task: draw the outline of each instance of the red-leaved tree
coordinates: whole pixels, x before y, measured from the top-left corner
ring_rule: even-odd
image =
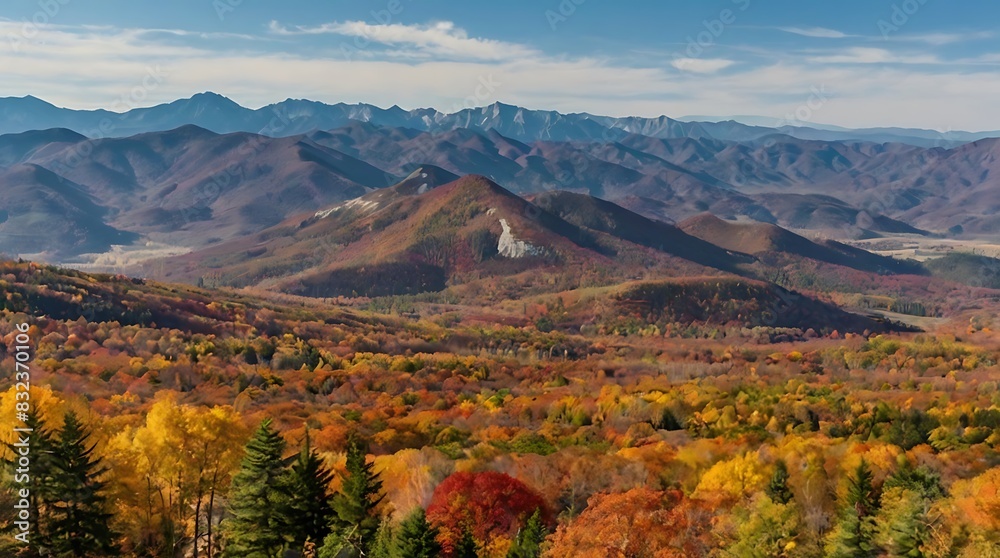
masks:
[[[523,524],[538,509],[544,523],[551,528],[553,524],[552,513],[541,496],[522,482],[506,474],[495,472],[482,472],[476,473],[461,472],[450,475],[436,487],[427,510],[427,520],[439,527],[444,556],[451,556],[455,545],[466,530],[470,531],[478,544],[487,548],[500,538],[513,539]]]

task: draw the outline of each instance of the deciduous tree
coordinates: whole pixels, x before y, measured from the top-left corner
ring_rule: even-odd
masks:
[[[570,556],[577,558],[605,558],[609,556],[655,556],[659,558],[694,558],[707,555],[713,545],[711,515],[703,503],[688,499],[679,491],[656,491],[645,488],[635,488],[624,493],[598,494],[590,499],[586,510],[571,523],[559,527],[553,536],[551,545],[543,554],[548,558],[560,558]]]
[[[496,539],[503,538],[511,542],[519,530],[533,513],[539,511],[543,523],[551,525],[551,514],[541,496],[522,482],[506,474],[495,472],[468,473],[460,472],[449,476],[436,488],[427,512],[429,521],[440,527],[442,544],[446,556],[455,551],[457,543],[465,530],[470,530],[477,543],[488,548]]]

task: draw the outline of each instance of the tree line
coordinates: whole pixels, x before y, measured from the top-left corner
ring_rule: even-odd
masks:
[[[298,452],[286,457],[287,442],[268,419],[264,419],[245,445],[243,457],[226,493],[227,504],[219,535],[212,535],[212,512],[205,516],[196,510],[193,540],[157,550],[149,548],[146,555],[157,556],[161,551],[198,558],[431,558],[435,557],[470,558],[481,555],[483,541],[476,537],[484,522],[482,517],[464,517],[461,512],[432,523],[423,507],[418,507],[397,523],[384,513],[382,480],[367,457],[367,444],[353,434],[346,444],[346,471],[339,476],[340,489],[330,490],[337,476],[312,447],[308,429]],[[104,460],[96,455],[90,433],[73,411],[66,411],[60,428],[50,429],[40,415],[32,411],[24,427],[34,430],[31,440],[30,525],[28,545],[9,544],[4,549],[20,558],[113,556],[122,552],[117,542],[121,536],[110,528],[113,506],[104,478],[110,470]],[[487,473],[488,478],[505,484],[496,493],[511,495],[508,485],[525,494],[535,507],[531,514],[514,504],[511,519],[518,525],[508,558],[539,558],[548,527],[543,522],[542,499],[506,475]],[[448,505],[467,502],[469,496],[444,492],[441,499]],[[10,471],[17,467],[16,458],[7,456],[4,463]],[[485,509],[503,503],[480,500],[478,507]],[[8,453],[16,456],[15,442],[6,442]],[[8,490],[21,489],[8,480]],[[199,499],[192,505],[200,509],[203,501]]]

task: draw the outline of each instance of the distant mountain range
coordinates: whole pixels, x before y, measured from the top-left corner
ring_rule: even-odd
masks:
[[[746,115],[717,117],[709,116],[688,116],[677,119],[682,122],[704,122],[711,123],[734,122],[750,126],[772,128],[781,133],[802,139],[826,140],[831,141],[850,139],[883,143],[888,142],[896,142],[928,147],[948,147],[989,138],[1000,137],[1000,130],[975,132],[959,131],[942,131],[923,129],[891,127],[879,127],[855,129],[812,122],[803,122],[798,126],[794,126],[779,118]]]
[[[850,332],[898,327],[877,316],[857,316],[837,307],[930,313],[948,289],[994,285],[994,279],[968,270],[997,263],[992,259],[950,259],[931,264],[879,256],[837,240],[906,235],[962,237],[995,235],[1000,229],[1000,139],[954,136],[942,144],[929,131],[770,127],[734,122],[679,121],[668,118],[618,118],[531,110],[500,104],[453,113],[290,100],[253,111],[210,92],[169,104],[123,113],[63,110],[34,98],[0,99],[0,141],[0,254],[211,286],[264,288],[311,297],[415,295],[443,301],[500,301],[577,290],[599,302],[595,314],[622,320],[669,314],[674,321],[809,328],[817,324]],[[785,288],[823,284],[841,294],[829,299],[801,298]]]
[[[257,109],[246,108],[221,95],[208,92],[166,104],[119,113],[103,110],[76,110],[60,108],[34,97],[0,98],[0,134],[55,128],[69,129],[92,138],[123,137],[144,133],[170,130],[186,125],[195,125],[217,133],[244,132],[282,137],[342,127],[353,121],[365,122],[382,127],[399,127],[434,133],[465,129],[483,132],[493,130],[508,138],[524,142],[543,141],[616,141],[633,134],[663,139],[691,138],[742,142],[758,140],[778,133],[802,139],[825,141],[862,141],[878,143],[895,142],[917,146],[950,148],[967,142],[1000,136],[1000,132],[939,132],[915,129],[879,128],[856,130],[827,126],[778,125],[769,119],[738,117],[726,120],[678,120],[663,116],[655,118],[601,116],[583,113],[565,114],[553,111],[535,110],[499,103],[479,108],[471,108],[448,114],[432,109],[405,110],[396,106],[385,109],[367,104],[326,104],[314,101],[290,99]]]
[[[632,132],[612,141],[521,141],[493,129],[457,128],[434,132],[350,120],[342,127],[283,137],[237,132],[221,134],[194,125],[118,138],[90,139],[73,130],[58,128],[0,135],[0,251],[15,254],[43,253],[42,259],[66,262],[81,254],[105,251],[112,245],[149,241],[194,249],[260,232],[300,212],[316,211],[397,184],[419,168],[432,169],[442,183],[469,174],[482,175],[521,197],[559,191],[587,194],[664,223],[677,223],[706,211],[724,219],[747,219],[833,238],[862,238],[887,234],[990,234],[1000,229],[1000,194],[995,177],[1000,173],[1000,140],[986,139],[946,149],[887,143],[804,140],[781,134],[740,142],[703,138],[659,138]]]

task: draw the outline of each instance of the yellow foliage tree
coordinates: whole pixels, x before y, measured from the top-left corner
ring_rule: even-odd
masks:
[[[121,470],[119,489],[133,494],[130,500],[140,518],[133,527],[145,534],[148,544],[153,545],[154,532],[163,537],[159,544],[171,551],[190,537],[196,541],[194,555],[204,546],[211,557],[214,544],[213,531],[218,523],[218,495],[228,484],[238,464],[250,433],[233,407],[202,408],[178,404],[173,397],[163,397],[152,406],[146,416],[145,424],[131,431],[123,431],[109,442],[109,460]]]
[[[702,497],[713,495],[736,499],[749,496],[763,488],[768,479],[767,468],[760,460],[757,452],[748,452],[742,455],[715,464],[704,474],[695,491],[695,496]]]

